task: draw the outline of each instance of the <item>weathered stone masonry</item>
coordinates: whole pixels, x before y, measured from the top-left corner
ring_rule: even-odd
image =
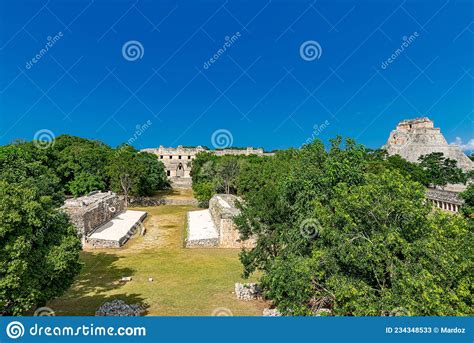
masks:
[[[428,188],[426,193],[426,197],[437,207],[441,209],[449,212],[458,213],[460,209],[464,202],[459,196],[458,193],[439,189]]]
[[[86,238],[97,228],[109,221],[124,210],[124,201],[119,198],[115,193],[109,192],[103,193],[99,191],[95,191],[85,196],[66,200],[62,208],[69,216],[72,222],[77,229],[83,244],[86,242]]]
[[[242,200],[233,195],[221,194],[211,198],[209,202],[209,210],[211,214],[211,217],[218,232],[219,238],[219,247],[224,248],[252,248],[255,244],[255,240],[251,239],[244,241],[240,241],[240,234],[234,223],[234,218],[241,212],[236,206],[238,201]]]
[[[240,248],[252,248],[256,245],[254,237],[244,241],[240,240],[240,234],[234,222],[234,218],[239,214],[239,210],[235,205],[240,199],[233,195],[219,194],[211,198],[209,204],[209,209],[198,211],[190,211],[187,218],[188,224],[187,237],[185,245],[189,248],[198,247]]]
[[[157,155],[158,159],[163,162],[169,179],[171,180],[174,187],[183,187],[187,188],[191,187],[191,177],[190,173],[192,160],[195,159],[196,155],[201,152],[206,152],[211,153],[217,156],[232,155],[256,155],[260,156],[269,155],[274,155],[271,153],[266,153],[260,148],[255,149],[251,147],[244,149],[207,150],[201,146],[193,147],[184,147],[180,145],[176,148],[170,148],[161,146],[158,148],[151,148],[140,150],[143,152],[148,152]]]
[[[74,199],[68,199],[62,207],[62,208],[68,215],[71,221],[76,228],[81,240],[83,247],[92,248],[118,248],[122,246],[140,226],[147,214],[146,212],[142,211],[125,210],[124,205],[124,199],[111,192],[102,192],[96,191],[82,197]]]
[[[465,170],[474,170],[474,164],[463,152],[458,145],[449,145],[439,128],[434,128],[434,123],[430,119],[426,118],[420,118],[402,121],[397,125],[396,129],[392,131],[385,147],[389,155],[398,155],[411,162],[417,162],[420,156],[430,154],[434,152],[440,152],[446,157],[457,161],[459,167]]]

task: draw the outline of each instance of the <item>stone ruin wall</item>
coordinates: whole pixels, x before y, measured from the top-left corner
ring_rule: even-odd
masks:
[[[263,156],[268,154],[270,153],[264,153],[264,150],[261,148],[255,148],[249,147],[245,149],[232,149],[214,150],[210,152],[216,155],[216,156],[233,155],[235,156],[240,155],[247,155],[245,156],[254,155]]]
[[[396,129],[391,132],[387,143],[384,147],[387,151],[389,155],[398,155],[411,162],[417,162],[420,156],[429,154],[435,152],[441,152],[446,157],[457,161],[459,167],[465,170],[474,170],[474,164],[463,152],[459,146],[448,144],[440,129],[434,127],[434,123],[428,118],[418,118],[411,120],[403,120],[397,125]]]
[[[206,152],[214,154],[217,156],[232,155],[236,156],[239,155],[247,155],[269,156],[274,154],[272,153],[265,153],[263,149],[259,148],[256,149],[251,147],[244,149],[232,149],[212,150],[208,150],[200,146],[188,148],[188,147],[179,146],[176,148],[172,148],[160,146],[159,148],[151,148],[140,150],[143,152],[148,152],[157,155],[159,160],[163,162],[169,178],[191,178],[190,172],[191,170],[191,162],[199,152]]]
[[[119,197],[115,193],[109,192],[104,193],[100,192],[93,192],[85,196],[73,199],[67,199],[62,208],[68,215],[71,221],[77,229],[79,235],[82,239],[83,243],[86,243],[86,237],[91,234],[94,230],[112,219],[119,214],[124,211],[124,200]]]
[[[251,248],[255,246],[255,240],[251,238],[242,242],[240,239],[240,234],[233,220],[240,212],[236,207],[236,202],[240,200],[239,198],[233,195],[222,194],[220,195],[216,195],[209,200],[209,210],[211,214],[211,217],[218,232],[219,238],[219,248]]]
[[[142,224],[144,220],[147,216],[146,212],[135,225],[131,227],[127,235],[123,236],[120,240],[102,239],[97,238],[85,237],[85,245],[89,248],[95,249],[100,248],[98,249],[105,248],[111,248],[116,249],[121,247],[138,231],[142,228]]]

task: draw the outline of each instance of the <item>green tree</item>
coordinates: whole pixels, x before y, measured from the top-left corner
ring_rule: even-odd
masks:
[[[60,180],[57,176],[52,166],[54,163],[54,157],[49,149],[45,150],[37,148],[33,143],[29,143],[19,142],[21,143],[0,147],[0,179],[12,184],[27,182],[34,184],[40,190],[41,194],[50,195],[54,203],[58,207],[62,205],[64,198],[64,191],[61,185]]]
[[[208,207],[209,203],[209,201],[215,193],[216,186],[211,182],[209,181],[203,181],[196,184],[193,184],[193,189],[194,195],[196,198],[199,204],[199,206],[204,207]]]
[[[159,190],[170,186],[166,174],[165,166],[158,158],[155,154],[144,152],[142,152],[137,155],[138,162],[142,167],[141,175],[140,186],[138,191],[139,195],[153,195]]]
[[[66,215],[58,210],[52,197],[46,193],[31,180],[13,184],[0,179],[0,303],[4,305],[0,310],[0,315],[19,315],[35,306],[44,305],[46,301],[60,295],[71,286],[74,278],[80,271],[79,256],[81,246],[74,227],[70,224]]]
[[[216,183],[218,186],[218,191],[222,191],[226,194],[235,194],[236,190],[237,183],[237,179],[239,174],[239,159],[234,156],[224,156],[218,160],[218,165],[216,177]]]
[[[90,174],[86,172],[77,172],[73,180],[69,181],[67,187],[70,193],[75,197],[76,197],[89,193],[96,190],[106,190],[106,184],[103,176],[93,175],[95,174]]]
[[[428,179],[431,185],[436,186],[445,186],[449,183],[466,183],[467,178],[461,169],[457,167],[457,161],[444,157],[443,153],[434,152],[428,155],[424,155],[419,158],[420,166],[425,170]]]
[[[217,192],[216,181],[218,157],[213,154],[206,152],[202,152],[197,154],[195,158],[192,162],[191,176],[192,178],[192,187],[195,198],[197,199],[201,207],[207,207],[210,199]]]
[[[474,220],[474,184],[472,184],[468,186],[468,187],[465,191],[460,194],[461,197],[464,201],[464,203],[462,207],[461,206],[461,211],[466,217]]]
[[[108,180],[106,170],[108,159],[113,149],[100,142],[71,136],[59,136],[56,140],[52,149],[57,161],[56,166],[56,173],[60,178],[65,191],[75,196],[83,195],[96,190],[104,190],[108,188]]]
[[[274,173],[275,177],[244,194],[241,214],[235,221],[243,238],[252,236],[256,238],[256,247],[241,252],[241,260],[244,266],[244,277],[257,270],[262,273],[261,281],[267,296],[272,299],[283,313],[291,315],[314,315],[322,308],[328,308],[336,315],[459,315],[472,313],[472,274],[470,270],[473,237],[467,221],[458,216],[447,215],[431,208],[425,200],[425,187],[411,178],[407,172],[405,177],[386,160],[374,169],[374,154],[348,139],[343,146],[341,138],[334,139],[328,152],[319,141],[305,146],[291,157],[285,173]]]
[[[158,160],[156,155],[148,153],[139,153],[132,146],[124,145],[117,148],[110,156],[106,170],[111,182],[112,189],[117,192],[124,195],[125,199],[125,205],[128,206],[129,198],[131,196],[153,195],[158,190],[167,187],[168,183],[164,166],[162,162]]]
[[[386,161],[387,167],[393,170],[398,170],[402,175],[420,183],[428,187],[430,183],[430,179],[426,172],[421,165],[416,163],[410,162],[398,155],[394,155],[388,157]]]
[[[110,158],[107,168],[108,176],[110,177],[112,189],[116,192],[124,195],[125,202],[125,206],[128,207],[129,197],[134,189],[138,189],[140,186],[141,175],[142,169],[137,160],[137,153],[133,148],[127,145],[125,145],[116,149]]]

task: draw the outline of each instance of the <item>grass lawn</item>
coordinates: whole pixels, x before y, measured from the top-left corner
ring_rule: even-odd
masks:
[[[84,267],[71,289],[62,297],[47,303],[58,315],[94,315],[98,307],[107,300],[120,299],[130,304],[135,303],[147,304],[148,308],[146,315],[165,316],[175,316],[212,315],[216,309],[223,308],[238,316],[262,315],[262,311],[265,306],[264,301],[245,302],[237,300],[233,292],[235,282],[239,282],[242,267],[238,259],[238,249],[183,249],[185,217],[187,211],[197,209],[189,206],[160,206],[136,209],[147,211],[149,215],[144,224],[148,232],[144,237],[135,236],[121,249],[96,250],[82,251],[81,257]],[[131,276],[133,281],[123,284],[117,281],[124,276]],[[153,277],[153,283],[147,280]]]
[[[171,189],[167,189],[158,191],[153,197],[154,198],[159,199],[164,198],[168,199],[181,200],[189,199],[193,198],[193,193],[192,189],[180,188],[177,189],[173,188]]]

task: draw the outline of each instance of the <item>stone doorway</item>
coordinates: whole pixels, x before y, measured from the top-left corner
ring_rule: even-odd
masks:
[[[182,164],[183,163],[179,163],[176,171],[176,177],[184,177],[184,168]]]

